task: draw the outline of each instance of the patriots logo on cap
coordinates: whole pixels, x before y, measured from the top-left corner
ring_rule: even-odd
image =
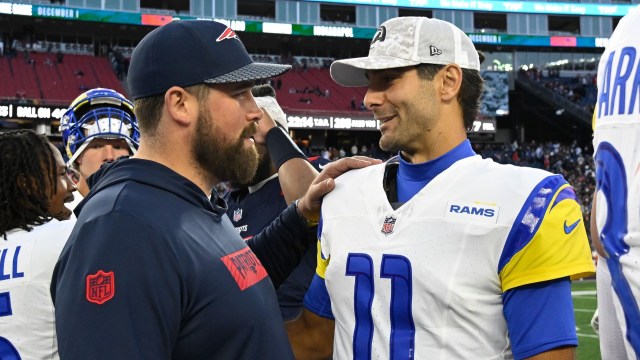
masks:
[[[386,217],[382,226],[381,232],[386,235],[390,235],[394,231],[394,227],[397,219],[392,216],[388,217]]]
[[[442,54],[442,50],[439,49],[432,45],[430,45],[430,55],[432,56],[436,55],[440,55]]]
[[[219,42],[227,39],[236,38],[234,39],[239,39],[236,33],[231,28],[227,27],[223,33],[216,39],[216,42]]]

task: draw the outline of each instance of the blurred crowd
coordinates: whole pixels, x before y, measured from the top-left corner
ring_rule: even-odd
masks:
[[[561,95],[572,102],[584,108],[589,112],[593,112],[596,101],[597,94],[596,77],[596,73],[579,73],[571,77],[561,77],[559,71],[550,69],[544,72],[539,70],[534,67],[527,70],[520,69],[520,72],[524,73],[532,80],[536,81],[546,88]]]
[[[592,198],[595,187],[595,171],[593,159],[593,151],[591,146],[580,146],[575,142],[571,144],[563,144],[555,142],[540,143],[532,142],[520,144],[516,142],[509,144],[473,144],[476,152],[485,158],[491,158],[496,162],[544,169],[554,173],[563,175],[575,191],[582,208],[585,224],[588,234],[590,229],[590,219]]]

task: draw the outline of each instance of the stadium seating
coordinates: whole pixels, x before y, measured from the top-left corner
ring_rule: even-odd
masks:
[[[55,54],[47,53],[31,52],[28,57],[34,61],[29,63],[21,53],[14,57],[0,57],[0,79],[0,98],[16,98],[19,92],[24,92],[25,98],[35,101],[44,101],[50,104],[67,104],[85,90],[96,87],[107,87],[122,93],[126,92],[112,69],[107,58],[84,55],[65,54],[62,63],[57,62]]]
[[[366,87],[343,87],[335,83],[330,77],[328,68],[310,68],[305,69],[297,68],[286,73],[280,77],[282,84],[281,88],[277,90],[277,95],[278,101],[285,110],[297,112],[302,112],[310,110],[319,111],[342,112],[350,113],[357,112],[361,112],[359,108],[366,92]],[[354,97],[356,100],[356,110],[352,109],[351,102]],[[316,88],[319,88],[319,94],[311,92]],[[311,102],[305,102],[306,98]]]

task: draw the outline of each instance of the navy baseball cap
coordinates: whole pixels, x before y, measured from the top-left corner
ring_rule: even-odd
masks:
[[[259,63],[253,62],[241,41],[234,31],[224,24],[210,20],[181,20],[168,23],[148,33],[135,48],[131,57],[128,75],[128,84],[131,97],[137,99],[162,94],[173,86],[185,87],[205,83],[213,84],[228,83],[266,79],[282,74],[290,69],[290,65]]]

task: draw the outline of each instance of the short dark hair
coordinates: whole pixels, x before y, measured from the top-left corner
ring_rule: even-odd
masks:
[[[275,98],[276,96],[276,92],[274,88],[271,85],[267,84],[262,84],[260,85],[256,85],[252,88],[251,92],[254,97],[262,97],[269,96]]]
[[[31,130],[17,130],[0,134],[0,235],[6,239],[6,233],[13,229],[19,228],[29,231],[35,226],[44,224],[52,219],[49,209],[51,194],[57,192],[57,186],[56,176],[57,172],[54,154],[49,142],[44,136],[38,135]],[[47,193],[47,176],[51,187],[51,193]]]
[[[162,108],[164,104],[164,94],[161,94],[134,100],[134,112],[138,121],[138,124],[143,134],[147,136],[153,136],[157,130],[162,112]],[[210,90],[210,86],[206,84],[199,84],[183,88],[191,94],[197,97],[199,102],[203,103]]]
[[[462,68],[462,83],[458,97],[458,101],[462,109],[464,125],[466,129],[470,129],[479,112],[480,104],[480,99],[484,83],[484,81],[480,75],[479,71],[470,69]],[[418,75],[421,79],[431,81],[435,76],[445,65],[427,64],[420,64],[416,66]],[[481,57],[484,61],[484,56]]]

